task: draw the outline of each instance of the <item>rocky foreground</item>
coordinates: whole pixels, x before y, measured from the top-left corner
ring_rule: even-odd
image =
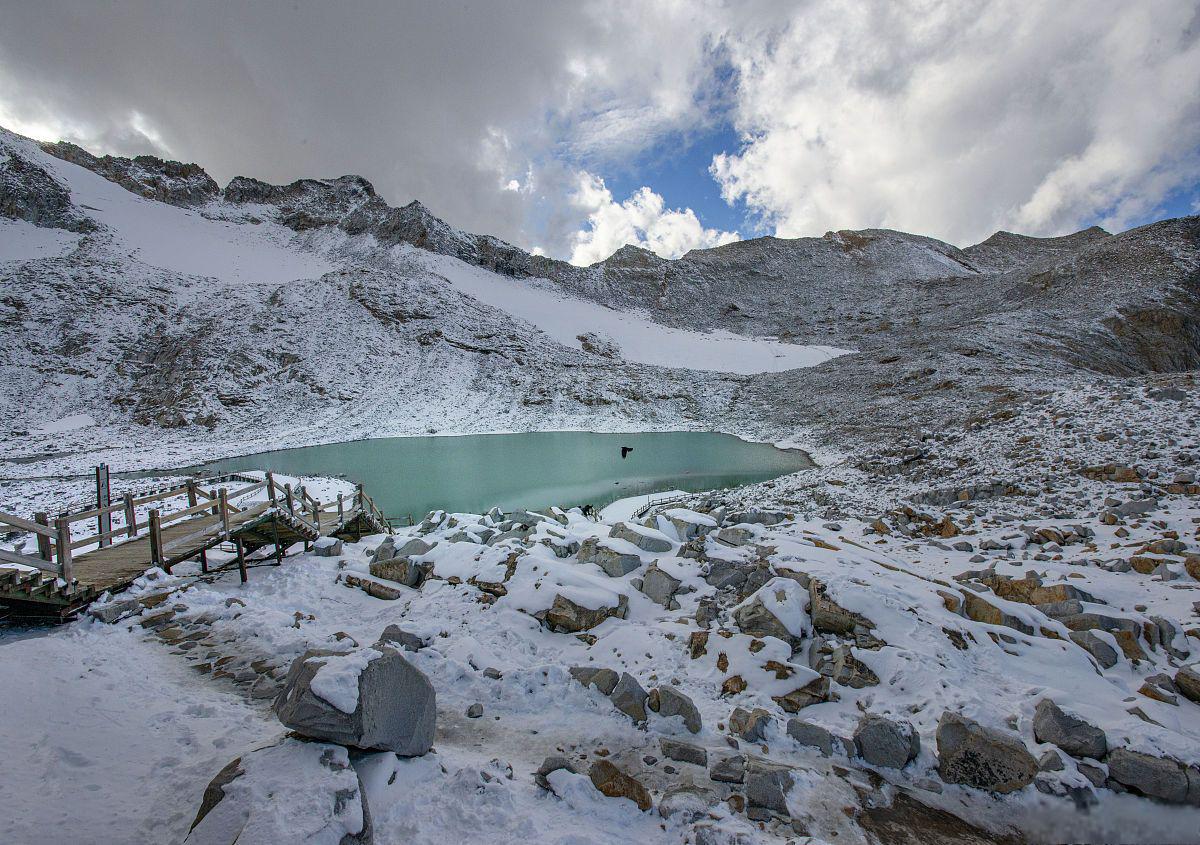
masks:
[[[241,689],[277,727],[278,739],[245,751],[216,775],[199,804],[188,842],[279,841],[381,842],[535,838],[546,841],[647,841],[715,843],[774,841],[900,842],[1189,841],[1200,827],[1200,489],[1190,462],[1195,428],[1152,444],[1108,427],[1121,406],[1097,394],[1075,421],[1096,424],[1058,446],[1058,466],[1029,458],[1045,472],[1038,480],[1013,456],[1014,478],[932,488],[864,514],[842,477],[871,471],[883,500],[955,449],[901,452],[886,472],[887,455],[694,500],[635,520],[595,523],[576,511],[430,515],[418,527],[352,544],[327,541],[279,569],[258,569],[249,585],[157,576],[93,609],[91,626],[141,630],[219,684]],[[1169,420],[1194,414],[1194,393],[1148,399]],[[1004,441],[1002,421],[969,439],[974,448]],[[1083,464],[1096,443],[1131,463]]]

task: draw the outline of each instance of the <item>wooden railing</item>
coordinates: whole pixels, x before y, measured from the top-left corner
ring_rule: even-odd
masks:
[[[74,581],[72,552],[90,546],[105,547],[117,541],[132,539],[144,533],[149,535],[152,564],[170,569],[173,551],[199,549],[203,571],[208,572],[204,549],[207,539],[230,540],[230,519],[237,514],[240,523],[276,508],[299,527],[306,527],[317,537],[338,529],[361,513],[367,514],[386,530],[391,530],[387,518],[359,484],[349,503],[341,493],[334,502],[323,504],[309,495],[302,484],[294,489],[289,483],[279,484],[269,471],[261,482],[236,473],[204,479],[190,479],[183,484],[150,491],[125,493],[119,501],[60,515],[52,521],[45,512],[35,513],[33,521],[0,511],[0,524],[33,534],[39,547],[36,555],[0,549],[0,563],[18,563],[60,576],[68,584]],[[163,528],[183,520],[202,516],[218,517],[216,524],[208,522],[193,532],[164,542]],[[172,511],[150,508],[144,522],[138,524],[137,507],[187,495],[187,507]],[[71,524],[96,518],[98,532],[72,540]],[[200,483],[210,486],[229,481],[250,481],[247,485],[232,491],[220,486],[214,493],[201,488]],[[232,502],[265,490],[267,500],[240,507]],[[125,524],[111,528],[111,515],[122,513]]]

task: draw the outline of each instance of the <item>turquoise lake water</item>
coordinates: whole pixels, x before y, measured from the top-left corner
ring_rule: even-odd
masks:
[[[798,450],[782,450],[768,444],[750,443],[729,435],[700,432],[605,434],[582,432],[541,432],[458,436],[381,438],[268,452],[212,462],[197,469],[212,473],[246,470],[269,470],[289,475],[334,476],[360,483],[389,517],[419,519],[431,509],[482,513],[495,505],[505,510],[591,504],[599,508],[619,498],[672,489],[696,492],[757,482],[813,466],[807,454]],[[632,447],[623,459],[621,447]]]

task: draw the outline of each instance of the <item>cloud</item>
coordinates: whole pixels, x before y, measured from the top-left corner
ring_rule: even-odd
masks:
[[[457,226],[567,255],[582,221],[570,204],[580,160],[601,166],[627,157],[704,118],[709,33],[707,4],[619,2],[430,3],[423,0],[364,0],[348,6],[282,0],[213,4],[163,0],[118,0],[101,4],[56,0],[5,2],[0,17],[0,117],[10,128],[46,138],[66,138],[97,151],[128,155],[148,152],[200,163],[222,184],[235,175],[250,175],[274,182],[355,173],[366,176],[393,205],[418,199]]]
[[[570,260],[574,264],[585,266],[605,259],[622,246],[630,244],[652,251],[664,258],[677,258],[692,249],[712,247],[738,240],[739,233],[705,229],[691,209],[666,209],[663,198],[644,185],[623,202],[617,203],[601,178],[586,172],[580,172],[574,200],[575,205],[587,214],[587,226],[577,233]]]
[[[654,170],[691,138],[711,137],[710,127],[732,123],[741,135],[739,147],[716,152],[710,171],[726,200],[751,216],[740,228],[792,236],[882,225],[969,243],[1002,228],[1052,235],[1096,222],[1116,230],[1153,216],[1167,198],[1200,181],[1200,23],[1196,3],[1167,0],[1030,3],[1019,0],[872,0],[810,3],[617,0],[429,3],[424,0],[363,0],[351,5],[275,0],[214,5],[180,0],[115,0],[105,3],[0,0],[0,124],[42,138],[65,138],[102,153],[150,153],[201,163],[221,183],[238,174],[279,182],[358,172],[395,205],[417,198],[452,224],[574,260],[594,260],[628,240],[670,255],[730,234],[709,231],[688,210],[667,210]],[[648,186],[622,202],[581,183],[581,172]],[[686,196],[667,195],[672,203],[700,205]]]
[[[878,1],[869,3],[817,3],[764,29],[731,32],[725,43],[738,74],[735,121],[744,138],[742,149],[715,156],[711,170],[728,202],[743,201],[785,237],[843,228],[888,227],[934,235],[960,244],[977,240],[1002,227],[1045,236],[1073,230],[1095,221],[1120,230],[1152,213],[1172,190],[1200,178],[1200,23],[1196,5],[1165,0],[1142,2],[999,2],[945,3]]]

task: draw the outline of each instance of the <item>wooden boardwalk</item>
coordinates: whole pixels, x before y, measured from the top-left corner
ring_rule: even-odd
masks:
[[[153,566],[170,572],[174,564],[198,558],[203,572],[209,572],[207,551],[223,544],[233,544],[242,580],[246,580],[246,554],[264,547],[273,547],[276,561],[280,563],[287,549],[298,542],[307,545],[325,535],[357,540],[364,534],[391,532],[387,519],[360,487],[348,502],[341,494],[336,501],[324,505],[308,496],[304,489],[278,484],[269,472],[266,478],[230,493],[225,488],[206,493],[195,480],[178,487],[141,496],[126,495],[119,505],[98,503],[96,508],[57,518],[52,528],[45,514],[36,514],[33,521],[0,512],[0,524],[33,534],[38,541],[39,556],[0,550],[0,601],[11,614],[47,618],[68,619],[105,591],[121,591]],[[138,525],[136,506],[185,496],[189,507],[172,512],[149,511],[148,519]],[[72,540],[70,523],[98,518],[99,534]],[[230,500],[265,494],[265,500],[237,506]],[[111,514],[124,511],[125,525],[112,529]],[[74,555],[74,548],[89,549]]]

